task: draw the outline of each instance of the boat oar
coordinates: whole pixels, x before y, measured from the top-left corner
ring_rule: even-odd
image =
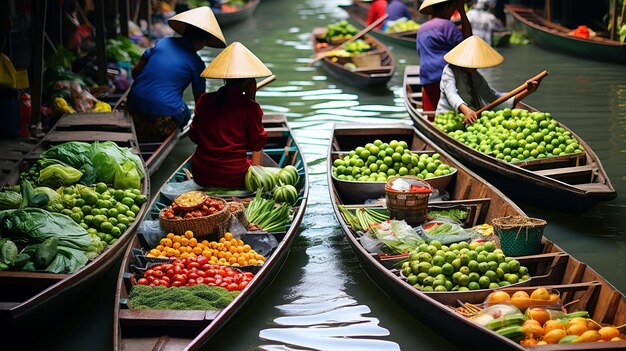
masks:
[[[268,84],[276,80],[276,76],[274,75],[272,75],[257,83],[256,88],[258,90],[262,88]]]
[[[525,83],[487,105],[475,112],[479,116],[483,111],[488,110],[496,106],[523,91],[528,89],[528,84]],[[549,71],[545,70],[544,71],[535,76],[530,79],[532,81],[539,81],[547,75]]]
[[[326,57],[326,53],[333,50],[337,50],[341,48],[347,44],[356,40],[360,38],[376,27],[378,25],[384,21],[388,16],[388,14],[385,14],[379,18],[375,21],[353,36],[336,47],[331,49],[326,50],[323,52],[318,54],[312,61],[307,64],[307,66],[311,66],[314,63]]]

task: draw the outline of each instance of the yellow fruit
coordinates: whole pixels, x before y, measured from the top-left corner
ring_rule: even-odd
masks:
[[[503,291],[496,291],[492,293],[487,297],[487,303],[488,305],[492,305],[504,302],[509,300],[511,298],[510,297],[508,293]]]
[[[550,300],[550,294],[545,288],[541,287],[533,291],[530,296],[531,299],[542,300]]]
[[[545,334],[542,341],[544,341],[549,344],[554,344],[558,343],[559,340],[567,335],[564,329],[553,329],[546,333]]]
[[[598,332],[600,335],[602,340],[608,341],[613,339],[615,337],[619,337],[621,333],[620,332],[617,328],[610,326],[607,327],[603,327],[598,330]]]
[[[581,323],[574,323],[567,328],[566,331],[568,335],[576,335],[580,336],[581,335],[588,330],[586,323],[585,324]]]
[[[562,330],[565,334],[565,329],[563,325],[560,321],[556,320],[548,320],[548,321],[544,323],[543,327],[544,331],[544,335],[547,335],[550,331],[555,330]]]

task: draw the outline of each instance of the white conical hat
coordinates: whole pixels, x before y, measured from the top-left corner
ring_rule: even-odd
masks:
[[[440,3],[447,1],[451,1],[449,0],[424,0],[420,7],[419,6],[419,11],[420,13],[428,15],[432,13],[432,9],[431,6]]]
[[[501,55],[482,39],[475,35],[474,35],[467,38],[447,53],[443,58],[449,63],[460,67],[473,68],[484,68],[493,67],[501,64],[504,60],[503,56]]]
[[[184,35],[187,25],[192,25],[210,34],[211,35],[211,39],[208,45],[211,47],[222,48],[226,47],[226,41],[219,25],[211,9],[207,6],[202,6],[183,12],[172,17],[168,21],[168,23],[171,28],[180,35]]]
[[[202,77],[209,78],[231,79],[236,78],[257,78],[271,75],[272,73],[257,57],[242,44],[238,42],[233,42],[218,55],[204,70],[201,74]]]

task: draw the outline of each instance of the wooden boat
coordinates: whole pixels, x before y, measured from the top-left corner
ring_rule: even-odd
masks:
[[[465,222],[468,227],[483,223],[492,224],[494,218],[510,215],[524,215],[523,211],[502,193],[449,155],[413,127],[393,124],[377,125],[337,124],[332,132],[327,160],[329,189],[334,212],[361,266],[373,281],[395,301],[433,329],[465,350],[525,350],[523,346],[473,322],[452,309],[462,303],[481,304],[494,289],[482,289],[463,292],[423,292],[410,285],[397,268],[399,258],[372,253],[364,248],[360,233],[353,230],[341,213],[340,205],[348,209],[365,206],[376,209],[385,209],[374,205],[354,204],[338,188],[331,174],[333,161],[358,146],[362,146],[377,139],[405,141],[413,152],[425,153],[438,152],[442,161],[457,169],[456,177],[444,188],[450,196],[449,201],[431,200],[428,208],[454,208],[458,206],[467,206],[475,208]],[[567,307],[567,312],[587,310],[595,321],[616,326],[626,323],[626,297],[590,267],[570,256],[555,244],[543,237],[543,253],[515,258],[524,266],[528,267],[531,276],[527,286],[508,287],[501,289],[510,292],[520,290],[530,291],[540,286],[560,291],[562,304],[572,303]],[[540,350],[583,350],[599,348],[622,349],[626,347],[626,340],[615,342],[547,345],[530,348]]]
[[[391,33],[383,31],[379,29],[374,29],[370,32],[377,38],[393,45],[396,45],[412,49],[416,49],[416,38],[418,30]],[[362,1],[353,1],[353,3],[349,5],[339,5],[339,7],[346,11],[355,22],[361,27],[367,27],[367,17],[370,4]],[[511,31],[503,30],[501,31],[493,31],[493,46],[498,47],[507,46],[511,35]],[[413,20],[421,24],[428,20],[428,16],[423,15],[416,11],[412,11],[413,15]]]
[[[211,311],[143,310],[129,308],[128,299],[131,287],[129,277],[130,267],[136,264],[133,253],[142,246],[137,235],[126,252],[123,260],[117,285],[114,315],[114,350],[148,350],[152,349],[169,350],[190,350],[197,349],[207,342],[235,315],[254,300],[274,278],[287,258],[290,247],[295,237],[306,206],[308,194],[308,180],[305,161],[286,121],[285,115],[264,115],[264,125],[269,137],[264,149],[266,157],[265,164],[283,166],[290,164],[298,168],[301,177],[298,185],[299,199],[294,209],[293,220],[285,232],[269,233],[278,240],[278,245],[261,267],[256,267],[254,278],[242,292],[223,310]],[[172,202],[163,195],[162,188],[152,203],[152,209],[145,219],[156,219],[163,205]],[[187,162],[165,183],[177,182],[186,179],[182,168],[188,167]]]
[[[429,138],[438,142],[440,146],[456,158],[485,177],[489,181],[514,198],[522,201],[566,211],[578,212],[586,210],[598,202],[616,198],[616,193],[599,159],[590,147],[578,136],[561,123],[561,126],[570,132],[584,149],[584,153],[565,155],[515,163],[508,163],[491,155],[484,154],[454,139],[435,126],[421,109],[421,86],[419,78],[419,66],[406,66],[404,80],[405,105],[416,127]],[[535,109],[521,103],[520,106],[529,110]],[[434,117],[431,112],[430,117]]]
[[[34,326],[41,326],[43,321],[50,321],[50,317],[62,312],[69,313],[76,302],[84,297],[86,291],[100,280],[102,276],[116,265],[131,240],[139,221],[132,221],[123,235],[93,260],[88,262],[83,268],[72,274],[62,274],[14,271],[0,271],[0,324],[13,329],[21,336],[28,334]],[[12,170],[6,184],[11,185],[19,184],[19,175],[37,160],[41,152],[51,146],[70,141],[113,141],[122,147],[128,147],[138,153],[137,143],[132,122],[122,111],[108,113],[74,114],[63,116],[48,134],[26,155],[19,162],[19,167]],[[149,178],[143,178],[141,193],[149,195]],[[144,204],[137,215],[142,217],[147,210],[148,204]]]
[[[417,30],[404,32],[390,33],[374,28],[376,29],[371,30],[372,35],[391,44],[409,48],[416,49],[416,40]],[[361,1],[354,1],[349,5],[339,5],[339,7],[346,11],[350,16],[359,26],[363,28],[367,26],[367,17],[369,10],[370,3],[366,3]],[[423,23],[428,19],[427,16],[422,15],[415,11],[414,14],[414,20],[419,23]]]
[[[626,43],[622,43],[618,41],[598,36],[589,38],[582,38],[573,36],[568,34],[571,29],[547,20],[537,14],[530,8],[519,5],[507,4],[505,8],[522,26],[526,34],[532,42],[543,48],[581,57],[584,57],[596,60],[626,64]]]
[[[323,68],[331,75],[346,82],[347,83],[361,87],[369,87],[384,86],[392,77],[397,67],[390,50],[382,43],[370,35],[365,35],[361,38],[373,47],[371,51],[364,53],[355,58],[341,58],[325,57],[320,60]],[[326,28],[315,28],[311,37],[312,45],[315,56],[322,55],[328,50],[328,47],[323,48],[318,44],[324,41],[320,37],[321,33],[325,33]],[[349,62],[356,63],[356,68],[351,69],[343,65]]]
[[[257,7],[260,3],[260,0],[248,0],[244,5],[236,9],[236,11],[214,11],[215,16],[219,24],[222,28],[241,22],[252,16]]]

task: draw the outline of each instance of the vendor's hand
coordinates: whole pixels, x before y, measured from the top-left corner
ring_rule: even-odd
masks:
[[[478,116],[475,111],[474,111],[466,105],[462,104],[459,108],[460,112],[464,114],[465,118],[462,122],[464,124],[471,124],[475,122],[478,118]]]
[[[527,82],[526,80],[527,88],[528,92],[531,93],[535,92],[538,88],[540,83],[540,81],[534,80],[528,80]]]

